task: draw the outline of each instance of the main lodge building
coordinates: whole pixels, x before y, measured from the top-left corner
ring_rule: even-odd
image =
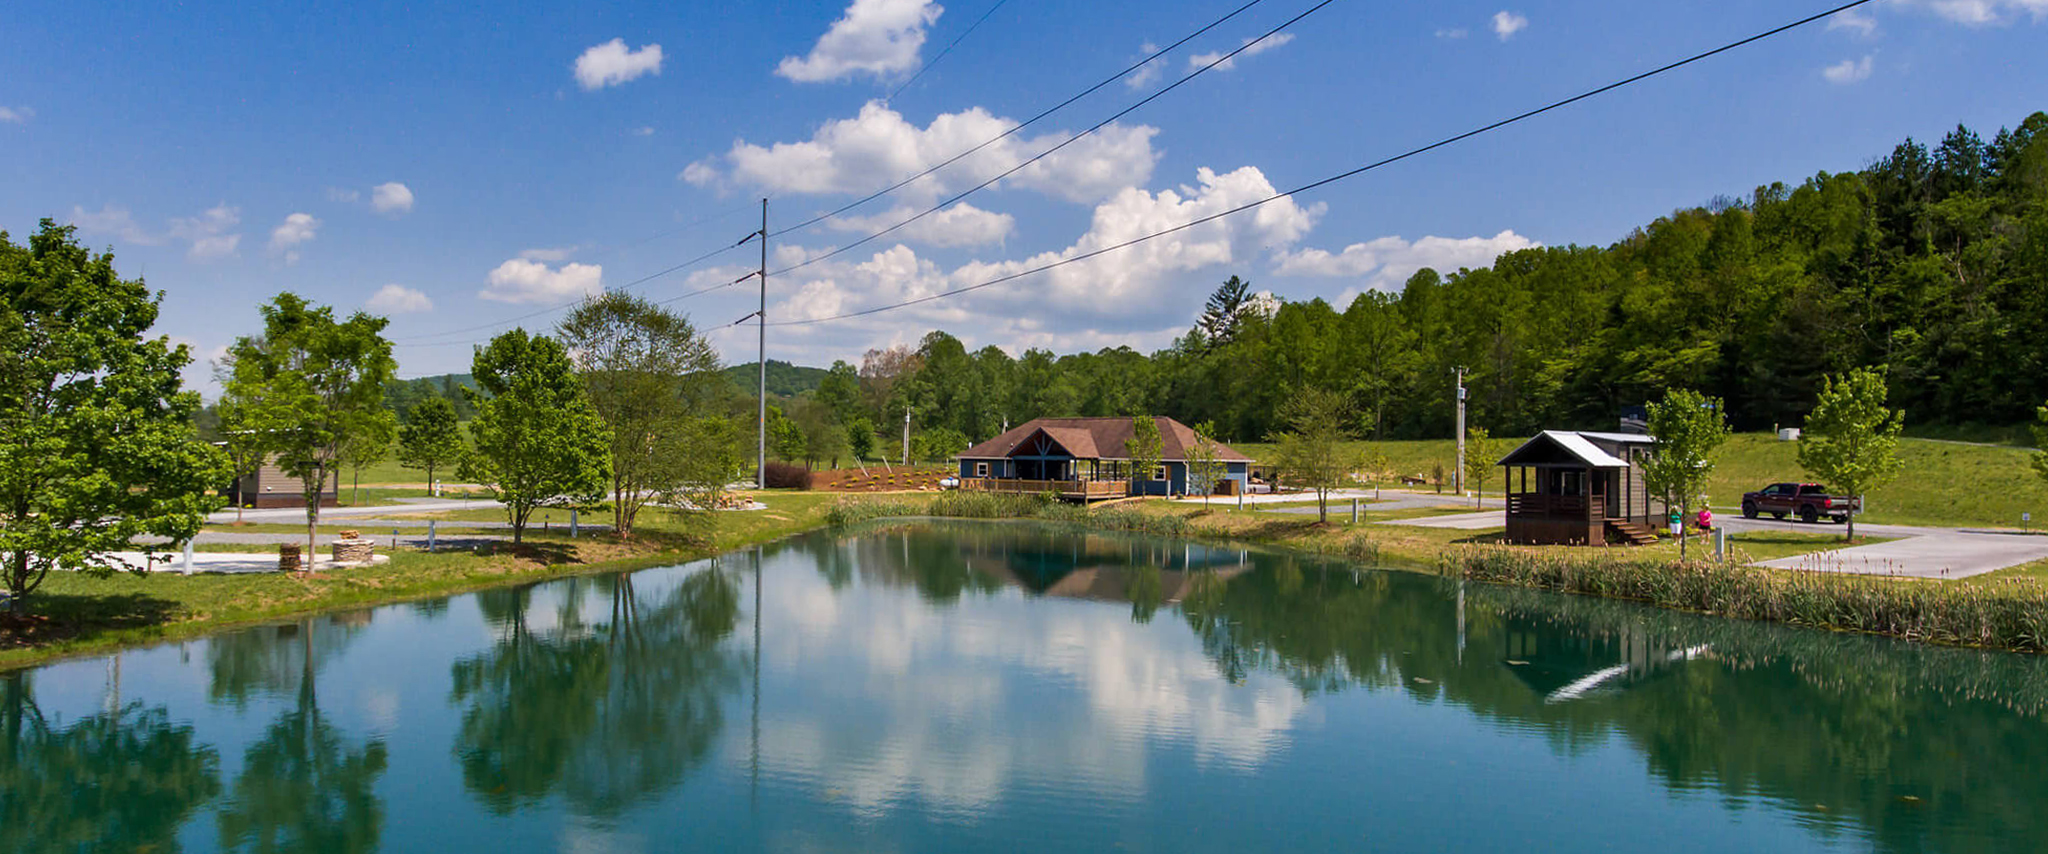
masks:
[[[1125,497],[1129,495],[1183,495],[1189,493],[1189,454],[1198,446],[1195,431],[1172,418],[1153,416],[1161,441],[1160,464],[1134,479],[1129,471],[1128,443],[1134,436],[1134,418],[1037,418],[959,454],[961,480],[963,489],[1034,494],[1054,493],[1064,498],[1086,501]],[[1245,488],[1251,459],[1225,445],[1210,441],[1223,475],[1216,487],[1217,494],[1234,495]]]

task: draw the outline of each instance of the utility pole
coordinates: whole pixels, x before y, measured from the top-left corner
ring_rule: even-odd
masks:
[[[760,241],[760,266],[757,273],[760,287],[759,309],[756,315],[759,330],[758,385],[757,487],[762,490],[767,489],[766,464],[766,420],[765,299],[767,279],[768,221],[768,199],[762,198],[762,225],[758,234]]]
[[[906,406],[902,439],[902,465],[909,467],[911,409]]]
[[[1457,458],[1454,474],[1454,493],[1464,495],[1463,482],[1465,474],[1466,444],[1466,390],[1463,384],[1463,377],[1467,369],[1461,366],[1454,369],[1456,380],[1456,424]]]

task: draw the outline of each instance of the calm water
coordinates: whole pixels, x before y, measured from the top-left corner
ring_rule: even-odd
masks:
[[[677,568],[555,582],[320,618],[0,676],[0,851],[357,851],[622,852],[692,850],[859,851],[2041,851],[2048,844],[2048,661],[1749,625],[1237,550],[1001,524],[934,523],[800,539]]]

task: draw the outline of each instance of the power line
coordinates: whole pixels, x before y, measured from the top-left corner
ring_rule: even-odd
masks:
[[[998,135],[907,178],[831,211],[774,232],[769,236],[777,237],[812,226],[891,193],[957,162],[1017,133],[1066,107],[1123,78],[1175,49],[1223,24],[1265,0],[1250,0],[1240,6],[1189,34],[1076,94],[1042,111]]]
[[[942,50],[928,61],[908,79],[894,89],[885,97],[885,101],[892,100],[906,88],[913,83],[948,54],[995,12],[1008,2],[1008,0],[998,0],[994,4]]]
[[[1854,0],[1848,3],[1577,95],[1371,163],[1248,203],[1124,242],[950,291],[868,309],[819,318],[773,322],[779,326],[809,325],[877,314],[967,293],[1114,252],[1259,207],[1277,200],[1313,190],[1571,105],[1816,22],[1833,15],[1869,4],[1876,0]]]
[[[1187,83],[1268,39],[1335,1],[1323,0],[1265,33],[1216,58],[1167,86],[1156,91],[1085,130],[998,174],[902,221],[796,264],[774,271],[778,275],[795,271],[849,251],[931,215],[1055,153]]]

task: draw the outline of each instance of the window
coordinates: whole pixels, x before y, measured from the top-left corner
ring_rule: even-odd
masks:
[[[985,462],[979,462],[975,464],[975,476],[979,478],[985,478],[989,476],[989,463]]]
[[[1152,480],[1157,481],[1163,481],[1168,480],[1167,467],[1163,465],[1155,466],[1152,475]]]

